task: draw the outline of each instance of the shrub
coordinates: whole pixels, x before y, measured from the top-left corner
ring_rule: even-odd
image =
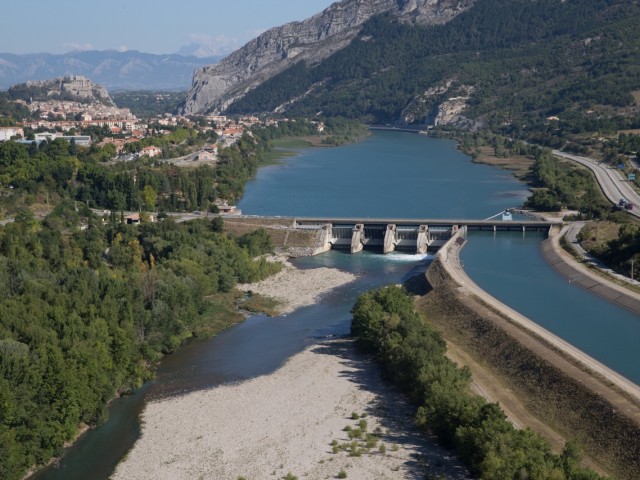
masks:
[[[364,432],[366,432],[367,428],[368,425],[366,420],[365,419],[361,419],[359,422],[359,428]]]

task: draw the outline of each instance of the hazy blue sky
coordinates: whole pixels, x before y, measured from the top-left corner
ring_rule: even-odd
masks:
[[[290,21],[305,19],[331,5],[335,0],[182,0],[175,1],[154,0],[14,0],[3,2],[0,20],[0,53],[32,53],[41,52],[62,53],[74,50],[99,49],[138,50],[151,53],[174,53],[191,44],[200,44],[206,47],[199,52],[231,51],[263,31]]]

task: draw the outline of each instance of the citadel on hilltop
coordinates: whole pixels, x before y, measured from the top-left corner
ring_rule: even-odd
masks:
[[[80,101],[98,102],[107,105],[116,106],[105,87],[94,83],[84,76],[78,75],[69,75],[71,76],[60,77],[50,80],[27,81],[24,85],[31,94],[36,96],[36,98],[30,97],[30,100],[42,100],[44,95],[48,98],[56,98],[68,100],[76,99]],[[22,86],[20,85],[9,89],[14,91]]]

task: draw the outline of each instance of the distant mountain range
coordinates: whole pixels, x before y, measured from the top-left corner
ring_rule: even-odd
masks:
[[[206,65],[218,62],[223,56],[201,58],[176,54],[161,55],[145,53],[133,50],[122,52],[111,50],[104,51],[85,51],[62,54],[50,54],[46,53],[17,55],[8,53],[0,53],[0,89],[7,89],[13,85],[33,80],[42,80],[71,75],[82,75],[88,77],[93,81],[106,87],[109,91],[124,90],[186,90],[190,87],[194,70]]]

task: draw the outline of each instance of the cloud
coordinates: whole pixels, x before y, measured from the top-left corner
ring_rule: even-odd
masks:
[[[190,44],[181,48],[178,53],[185,55],[193,55],[199,57],[204,57],[225,55],[235,50],[244,44],[244,41],[235,37],[231,37],[224,35],[219,35],[213,36],[205,34],[190,34],[188,37]]]
[[[95,50],[94,46],[92,44],[88,43],[81,43],[69,42],[63,44],[63,47],[72,51],[80,51]]]
[[[254,29],[252,30],[248,30],[245,32],[245,36],[247,39],[247,41],[255,38],[268,30],[266,29]]]
[[[125,45],[119,45],[116,50],[119,52],[125,52],[129,50],[129,48]]]

